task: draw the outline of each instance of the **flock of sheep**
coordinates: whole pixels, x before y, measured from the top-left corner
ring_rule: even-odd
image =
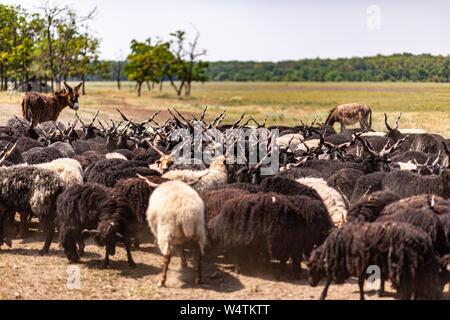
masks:
[[[279,126],[267,127],[251,118],[243,123],[244,115],[231,125],[221,125],[227,113],[221,113],[211,124],[204,121],[206,108],[199,119],[186,117],[176,111],[163,123],[156,123],[154,114],[147,122],[134,122],[121,112],[122,122],[102,121],[95,116],[88,124],[78,117],[72,125],[53,121],[44,122],[34,127],[25,119],[13,117],[0,129],[0,244],[11,245],[11,240],[4,236],[4,224],[16,224],[19,237],[27,237],[27,223],[33,217],[38,218],[46,238],[40,254],[48,254],[56,228],[59,243],[70,263],[79,261],[84,251],[84,240],[93,235],[98,245],[105,246],[104,268],[109,265],[109,255],[114,255],[118,241],[124,244],[129,265],[133,267],[132,248],[139,250],[142,232],[152,234],[163,256],[163,272],[159,285],[164,287],[171,256],[176,249],[181,256],[183,268],[187,267],[184,249],[189,245],[194,248],[197,271],[194,282],[200,284],[202,259],[206,255],[213,261],[219,254],[228,257],[238,270],[246,268],[251,272],[252,264],[271,265],[271,261],[278,260],[275,276],[302,277],[301,262],[305,264],[310,283],[313,287],[322,279],[327,280],[320,298],[325,299],[330,283],[342,283],[350,277],[357,277],[362,300],[368,266],[375,265],[381,269],[380,295],[384,294],[384,283],[389,280],[401,299],[439,299],[450,278],[450,141],[440,136],[416,130],[398,130],[399,117],[393,129],[385,118],[387,133],[364,129],[344,129],[338,134],[332,126],[315,124],[290,127]],[[178,129],[194,131],[194,121],[201,123],[204,130],[215,128],[221,132],[245,129],[253,130],[256,135],[275,129],[281,133],[275,141],[269,133],[268,149],[278,144],[280,155],[280,170],[273,176],[260,175],[264,162],[239,164],[226,162],[228,153],[215,157],[211,164],[176,164],[173,157],[178,141],[172,141],[171,136]],[[253,147],[248,139],[245,143],[246,153]],[[205,148],[212,143],[205,139],[200,142]],[[20,217],[20,223],[15,222],[16,212]]]

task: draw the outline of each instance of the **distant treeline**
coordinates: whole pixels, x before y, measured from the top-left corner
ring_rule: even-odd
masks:
[[[226,61],[210,62],[206,75],[212,81],[419,81],[448,82],[450,78],[450,56],[435,56],[428,54],[415,55],[407,53],[386,56],[378,55],[373,57],[330,59],[308,59],[293,61],[270,62],[236,61]]]

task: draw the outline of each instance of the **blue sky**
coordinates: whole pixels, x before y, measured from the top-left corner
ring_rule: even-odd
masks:
[[[101,39],[101,57],[109,60],[128,55],[131,39],[143,41],[147,37],[168,39],[169,33],[181,28],[194,34],[193,23],[200,33],[200,44],[208,53],[205,59],[210,61],[225,60],[240,60],[273,61],[319,57],[326,58],[361,56],[407,52],[450,55],[450,1],[446,0],[409,1],[399,0],[378,1],[374,0],[334,0],[308,1],[280,0],[276,1],[258,0],[239,1],[235,0],[221,1],[192,0],[188,1],[100,0],[91,0],[58,1],[74,5],[80,13],[86,13],[96,5],[99,13],[90,26]],[[20,4],[32,10],[40,4],[40,0],[0,0],[3,4]],[[371,6],[375,6],[376,12],[367,10]]]

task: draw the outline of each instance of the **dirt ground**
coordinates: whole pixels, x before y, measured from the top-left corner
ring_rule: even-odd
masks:
[[[173,256],[170,265],[165,289],[156,287],[162,273],[162,257],[158,248],[153,242],[150,234],[145,235],[140,248],[132,250],[132,256],[138,267],[134,268],[129,267],[126,258],[126,252],[123,246],[119,246],[111,260],[111,266],[103,270],[104,248],[96,246],[92,239],[86,242],[85,254],[78,264],[69,264],[57,241],[57,233],[47,256],[40,256],[38,252],[42,248],[44,237],[38,229],[37,221],[33,220],[30,230],[24,240],[15,238],[10,248],[3,245],[0,250],[0,299],[127,299],[214,300],[315,300],[319,298],[324,284],[322,280],[317,287],[308,286],[304,264],[300,280],[294,280],[289,270],[278,282],[275,277],[276,260],[272,262],[272,266],[258,268],[237,274],[232,264],[221,256],[215,257],[208,256],[203,259],[203,276],[202,283],[198,285],[193,284],[195,269],[192,252],[187,249],[188,269],[182,270],[179,256]],[[330,285],[327,300],[350,300],[359,299],[359,289],[355,279],[350,279],[341,285]],[[80,289],[69,289],[67,283],[73,283],[69,266],[77,266],[80,270]],[[379,298],[374,290],[366,289],[366,300],[386,299],[393,300],[395,291],[387,284],[387,297]],[[9,236],[14,237],[15,229],[11,226],[6,229]],[[450,294],[445,289],[444,299],[450,299]]]

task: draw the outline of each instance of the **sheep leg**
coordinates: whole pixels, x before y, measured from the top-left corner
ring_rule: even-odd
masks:
[[[0,212],[0,246],[4,243],[10,247],[12,246],[12,242],[7,237],[3,236],[4,229],[4,225],[6,218],[7,214],[3,212]]]
[[[104,262],[102,268],[106,268],[108,267],[110,263],[109,258],[109,250],[107,246],[106,248],[105,257]]]
[[[196,255],[197,269],[197,273],[194,281],[196,285],[201,283],[201,268],[202,252],[200,246],[200,245],[197,241],[196,246]]]
[[[379,297],[383,297],[385,294],[385,281],[382,277],[380,284],[380,287],[378,291],[378,295]]]
[[[133,245],[135,249],[139,249],[140,245],[140,242],[137,236],[136,236],[134,240],[134,241]]]
[[[301,262],[295,255],[292,259],[292,266],[295,279],[300,279],[301,271],[302,271],[301,266]]]
[[[50,222],[46,222],[44,225],[44,231],[46,234],[46,238],[43,249],[40,251],[40,255],[43,255],[48,253],[53,237],[55,229],[53,220]]]
[[[276,277],[277,280],[280,280],[282,275],[285,273],[286,269],[286,259],[280,259],[280,264]]]
[[[18,237],[20,238],[24,238],[25,234],[28,230],[28,217],[30,215],[26,212],[20,212],[19,215],[20,216],[19,231]]]
[[[329,287],[331,283],[331,279],[327,279],[327,281],[321,295],[320,300],[325,300],[327,293]]]
[[[365,300],[364,297],[364,279],[365,281],[364,277],[359,277],[358,279],[358,283],[360,291],[360,300]]]
[[[136,267],[136,265],[132,258],[131,251],[131,240],[127,233],[126,235],[125,233],[124,238],[124,243],[126,248],[127,256],[128,263],[130,267]]]
[[[78,248],[79,246],[78,252],[79,256],[80,256],[84,255],[84,251],[85,247],[84,240],[79,240],[78,243]]]
[[[180,248],[181,252],[181,265],[182,269],[187,269],[188,265],[187,264],[186,256],[185,255],[185,251],[183,247]]]
[[[161,279],[158,284],[158,287],[164,287],[167,275],[167,272],[171,257],[171,253],[170,248],[165,256],[164,254],[163,257],[163,273]]]

